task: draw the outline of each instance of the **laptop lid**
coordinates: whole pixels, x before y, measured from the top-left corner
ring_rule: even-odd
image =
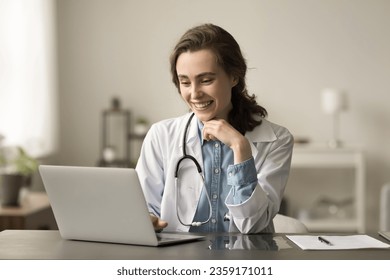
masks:
[[[154,246],[161,245],[165,242],[159,242],[151,222],[145,199],[136,171],[128,168],[85,167],[40,165],[39,170],[62,238],[67,239],[107,242]],[[170,234],[170,238],[164,243],[168,244],[203,238],[201,236],[187,236]]]
[[[390,241],[390,231],[378,231],[379,235],[383,237],[388,241]]]

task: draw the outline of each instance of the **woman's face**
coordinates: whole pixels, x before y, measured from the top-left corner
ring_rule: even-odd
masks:
[[[232,88],[237,84],[236,80],[225,72],[223,68],[218,65],[216,58],[212,51],[207,49],[203,49],[195,52],[187,52],[183,53],[177,58],[176,69],[180,86],[180,92],[182,97],[199,119],[204,122],[214,119],[223,119],[227,120],[228,114],[232,107],[231,100]]]

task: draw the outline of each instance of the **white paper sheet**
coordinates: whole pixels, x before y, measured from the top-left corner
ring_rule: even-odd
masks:
[[[326,235],[320,235],[322,237],[329,241],[331,245],[322,242],[318,239],[319,235],[286,235],[287,238],[289,239],[302,249],[305,250],[344,250],[355,249],[378,248],[390,248],[390,245],[367,235],[348,235],[344,236]]]

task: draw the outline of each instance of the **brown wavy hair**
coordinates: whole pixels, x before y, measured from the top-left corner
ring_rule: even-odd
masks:
[[[180,92],[180,85],[176,69],[176,65],[178,58],[182,53],[198,51],[204,49],[208,49],[212,51],[216,57],[217,63],[224,69],[226,73],[238,79],[237,85],[232,88],[232,94],[231,101],[233,107],[228,116],[228,121],[232,126],[243,134],[248,131],[252,131],[257,126],[261,124],[261,119],[267,116],[267,110],[258,104],[257,104],[255,95],[249,95],[246,86],[246,76],[247,66],[239,45],[231,34],[222,28],[212,24],[204,24],[190,29],[182,36],[176,45],[170,57],[170,64],[172,77],[172,81]],[[259,115],[261,118],[255,118]]]

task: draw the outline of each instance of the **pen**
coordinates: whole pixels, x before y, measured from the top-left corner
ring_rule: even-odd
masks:
[[[324,243],[330,246],[334,245],[331,243],[331,242],[324,238],[320,236],[318,238],[319,241]]]

